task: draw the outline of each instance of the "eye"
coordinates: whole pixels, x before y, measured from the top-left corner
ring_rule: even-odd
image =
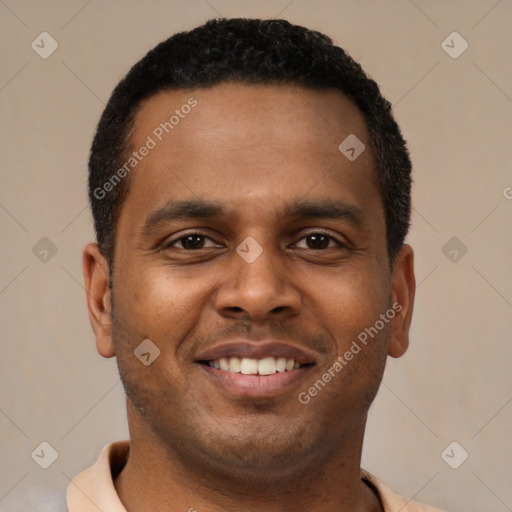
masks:
[[[334,237],[325,233],[319,232],[315,232],[307,235],[300,240],[306,240],[306,247],[300,247],[303,248],[317,250],[328,249],[333,247],[332,242],[336,243],[334,247],[345,247],[347,246]]]
[[[194,250],[201,249],[209,247],[213,247],[217,245],[209,238],[207,236],[200,233],[190,233],[176,239],[168,243],[166,247],[174,247],[179,249],[188,250]],[[208,246],[205,246],[206,240],[212,241],[212,245]],[[182,246],[177,248],[177,244]]]

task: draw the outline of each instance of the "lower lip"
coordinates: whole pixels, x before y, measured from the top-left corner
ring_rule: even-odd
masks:
[[[233,393],[245,397],[265,397],[277,395],[288,391],[307,374],[312,366],[307,366],[283,372],[277,372],[271,375],[264,376],[254,375],[246,375],[239,373],[233,373],[211,367],[204,364],[198,365],[212,378]]]

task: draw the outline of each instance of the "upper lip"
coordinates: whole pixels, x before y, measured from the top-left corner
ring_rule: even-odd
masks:
[[[262,359],[266,357],[284,358],[291,359],[300,364],[312,364],[316,363],[317,359],[314,352],[309,349],[285,342],[270,340],[253,341],[245,340],[240,340],[213,346],[199,353],[197,357],[197,361],[210,361],[222,358],[236,357],[243,358]]]

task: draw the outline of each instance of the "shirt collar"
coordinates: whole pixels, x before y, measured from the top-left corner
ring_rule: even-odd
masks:
[[[100,511],[117,512],[127,512],[119,498],[114,485],[114,479],[124,467],[128,458],[130,447],[130,440],[111,442],[103,447],[95,464],[78,474],[69,484],[67,488],[67,503],[69,512],[96,512]],[[383,505],[385,512],[442,512],[441,510],[419,504],[395,494],[384,484],[374,476],[361,468],[361,478],[370,485],[377,494]]]

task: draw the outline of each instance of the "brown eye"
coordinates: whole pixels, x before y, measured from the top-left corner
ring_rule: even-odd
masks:
[[[193,249],[202,248],[202,247],[204,243],[204,237],[201,235],[192,234],[194,235],[188,235],[184,237],[180,238],[180,240],[179,240],[182,244],[183,248],[188,249]]]
[[[184,236],[182,236],[169,243],[167,247],[173,247],[178,249],[189,250],[193,250],[202,249],[206,247],[211,247],[216,245],[208,237],[202,234],[198,233],[191,233]],[[204,246],[207,240],[210,240],[212,245],[208,246]]]
[[[306,238],[309,248],[316,249],[324,249],[328,247],[330,239],[327,235],[319,234],[312,234],[307,236]]]
[[[345,247],[345,245],[337,240],[333,236],[320,232],[315,233],[311,233],[307,235],[300,240],[298,244],[304,244],[304,240],[306,244],[298,247],[302,248],[317,250],[328,249],[334,247]],[[334,242],[335,245],[332,245],[331,242]]]

